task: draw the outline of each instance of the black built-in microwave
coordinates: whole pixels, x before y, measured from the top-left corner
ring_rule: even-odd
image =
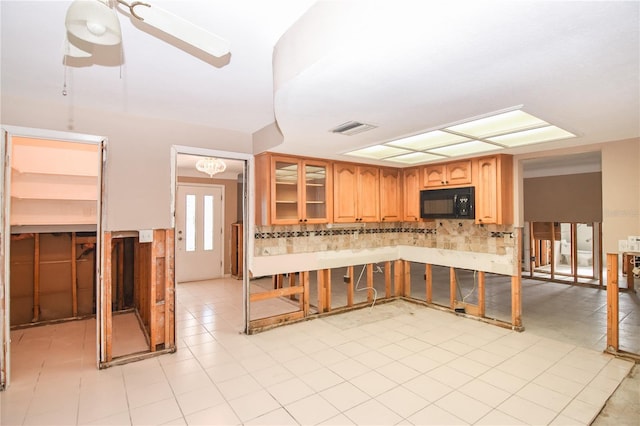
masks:
[[[420,193],[420,214],[422,219],[454,218],[457,219],[475,219],[475,194],[474,187],[462,187],[460,188],[421,190]]]

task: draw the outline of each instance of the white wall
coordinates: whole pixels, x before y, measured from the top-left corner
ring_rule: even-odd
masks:
[[[107,220],[103,225],[103,229],[112,231],[157,228],[169,228],[171,224],[171,176],[171,145],[178,145],[245,153],[252,153],[252,140],[251,135],[229,130],[210,128],[199,125],[100,112],[68,106],[64,104],[48,104],[37,101],[2,97],[2,124],[34,128],[74,132],[103,136],[107,138],[106,203]]]

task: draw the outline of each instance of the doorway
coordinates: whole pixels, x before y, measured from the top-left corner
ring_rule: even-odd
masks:
[[[181,146],[174,146],[172,153],[173,163],[172,168],[175,239],[176,309],[176,339],[184,339],[196,329],[201,330],[212,326],[205,322],[219,314],[220,307],[204,306],[199,308],[198,313],[191,315],[186,302],[195,290],[226,299],[225,309],[242,314],[242,332],[247,332],[249,315],[248,290],[249,280],[244,256],[252,242],[248,237],[251,226],[242,226],[248,223],[250,204],[248,195],[248,183],[251,179],[253,155]],[[224,164],[224,170],[214,173],[210,169],[198,170],[198,161],[216,158]],[[201,319],[203,324],[195,326]],[[203,314],[207,318],[197,318]]]
[[[11,377],[11,354],[13,350],[11,342],[22,342],[22,338],[12,340],[12,325],[23,329],[43,324],[96,316],[90,323],[95,346],[89,358],[97,365],[101,348],[99,307],[95,302],[101,293],[100,278],[102,203],[103,153],[106,141],[103,137],[8,126],[3,126],[1,149],[5,167],[0,179],[3,206],[1,213],[3,243],[0,259],[3,277],[0,287],[0,330],[2,341],[0,352],[0,389],[9,385]],[[52,332],[42,331],[42,335],[51,338]]]

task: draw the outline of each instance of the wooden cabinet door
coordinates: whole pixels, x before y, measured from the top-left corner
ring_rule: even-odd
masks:
[[[402,204],[401,177],[401,171],[398,169],[386,168],[380,168],[380,215],[381,221],[391,222],[402,220]]]
[[[472,180],[472,176],[471,171],[472,171],[471,160],[462,161],[451,163],[446,164],[446,180],[445,178],[446,185],[458,185],[471,184]]]
[[[341,163],[334,163],[334,174],[333,182],[334,188],[334,211],[333,218],[336,223],[343,223],[356,222],[357,214],[357,204],[358,182],[357,166],[351,164]]]
[[[443,164],[438,164],[434,165],[424,166],[424,179],[423,186],[427,188],[444,186],[446,181],[446,166]]]
[[[301,192],[301,161],[287,157],[271,156],[271,216],[270,214],[271,224],[278,224],[282,225],[299,223],[302,217]]]
[[[332,179],[329,163],[324,161],[304,160],[301,165],[302,177],[300,184],[302,195],[302,199],[300,202],[302,209],[300,220],[303,223],[328,223],[332,216],[332,206],[333,194],[330,192]]]
[[[417,168],[403,169],[404,195],[403,221],[418,221],[420,217],[419,199],[420,195],[420,169]]]
[[[379,174],[379,167],[370,167],[358,166],[358,190],[356,195],[357,201],[357,210],[358,214],[356,220],[360,222],[376,222],[380,221]]]
[[[475,193],[476,201],[476,222],[486,224],[497,223],[497,165],[495,156],[487,158],[478,159],[478,180],[476,184],[476,189]]]
[[[475,194],[476,200],[476,223],[483,224],[513,224],[513,163],[512,156],[508,155],[496,155],[496,156],[480,158],[476,160]]]

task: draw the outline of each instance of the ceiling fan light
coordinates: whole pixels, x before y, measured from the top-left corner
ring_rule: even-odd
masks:
[[[118,45],[121,41],[121,30],[119,21],[114,10],[104,3],[98,0],[75,0],[68,8],[65,20],[65,25],[68,32],[79,39],[95,44],[102,45]]]

